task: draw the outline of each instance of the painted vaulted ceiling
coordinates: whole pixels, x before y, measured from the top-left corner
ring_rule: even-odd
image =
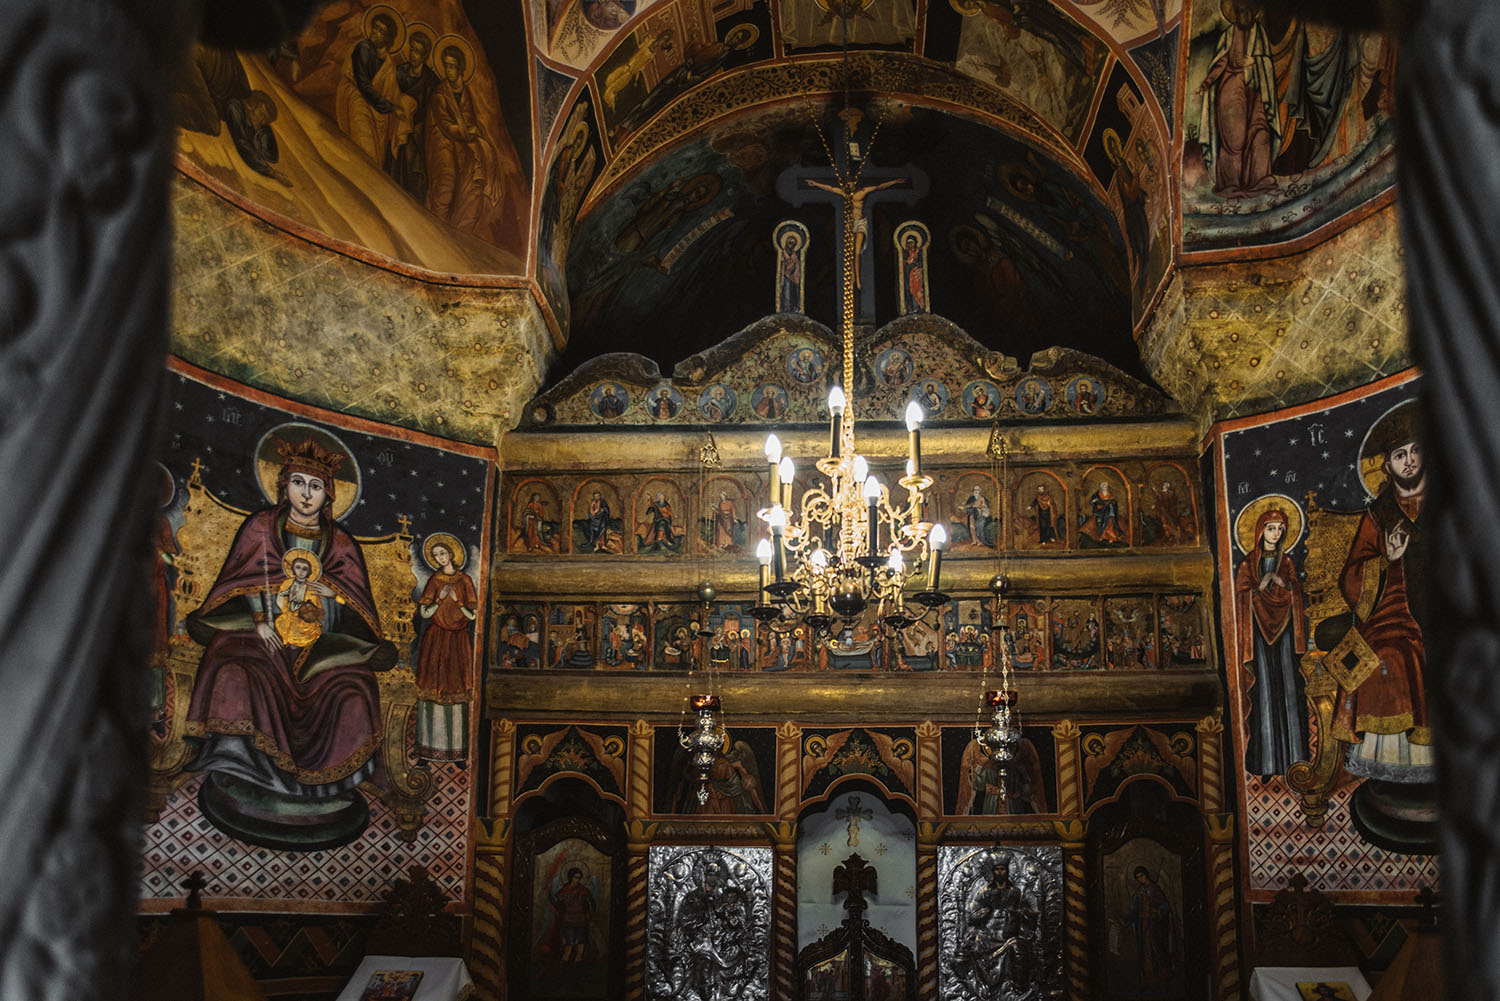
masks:
[[[265,53],[200,51],[178,80],[179,164],[185,176],[281,230],[398,274],[458,289],[530,289],[560,351],[546,379],[549,384],[603,351],[638,350],[664,369],[780,308],[784,234],[802,232],[800,309],[832,327],[838,234],[834,202],[807,184],[829,176],[847,122],[867,157],[860,184],[891,183],[869,197],[858,314],[877,327],[904,311],[901,237],[918,232],[928,276],[928,309],[956,322],[987,347],[1022,359],[1053,344],[1082,350],[1144,375],[1138,345],[1176,265],[1241,259],[1317,237],[1390,193],[1392,53],[1384,38],[1354,36],[1256,13],[1241,4],[1165,0],[466,0],[334,0],[293,41]],[[1249,52],[1247,74],[1223,76],[1224,53]]]

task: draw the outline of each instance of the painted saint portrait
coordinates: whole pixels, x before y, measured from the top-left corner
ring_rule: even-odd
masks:
[[[545,482],[533,480],[520,484],[513,497],[512,506],[510,552],[554,554],[561,552],[563,537],[555,490]]]
[[[813,383],[821,377],[825,363],[821,352],[811,347],[800,347],[790,352],[787,362],[787,370],[790,377],[796,382],[802,384]]]
[[[669,385],[661,385],[650,390],[647,395],[646,407],[649,415],[656,420],[667,420],[677,416],[683,405],[683,398],[681,394],[676,388]]]
[[[1137,837],[1123,843],[1103,858],[1103,882],[1109,983],[1114,997],[1182,997],[1187,995],[1182,858],[1151,838]]]
[[[612,859],[582,838],[565,838],[534,857],[530,936],[533,961],[529,973],[534,997],[595,999],[605,994],[611,946]]]
[[[1130,545],[1129,527],[1130,519],[1129,499],[1124,487],[1125,477],[1116,470],[1106,468],[1092,470],[1086,474],[1081,492],[1078,518],[1078,538],[1080,548],[1114,548]]]
[[[776,284],[777,312],[800,313],[804,310],[804,276],[808,231],[803,224],[794,220],[786,220],[778,225],[773,234],[773,241],[778,257]]]
[[[1174,463],[1163,463],[1151,468],[1148,472],[1141,514],[1142,544],[1166,546],[1195,545],[1198,540],[1196,507],[1192,489],[1186,473]]]
[[[901,348],[892,347],[882,352],[877,357],[875,367],[878,378],[883,385],[893,387],[905,386],[912,378],[914,373],[914,363],[909,353]]]
[[[1103,403],[1105,396],[1104,384],[1096,378],[1084,376],[1075,379],[1069,383],[1066,393],[1068,405],[1073,411],[1081,416],[1091,416],[1098,413]]]
[[[1269,495],[1247,504],[1237,519],[1236,536],[1245,555],[1235,572],[1236,662],[1246,673],[1250,714],[1246,727],[1246,772],[1266,777],[1285,773],[1294,762],[1309,760],[1309,727],[1304,678],[1299,663],[1308,646],[1308,626],[1299,570],[1287,552],[1300,542],[1305,520],[1300,507],[1287,496]]]
[[[708,551],[727,553],[748,552],[748,523],[751,507],[745,488],[735,479],[728,477],[716,477],[705,485],[701,500],[701,538]]]
[[[984,420],[992,419],[997,415],[1000,403],[1000,392],[994,384],[985,380],[978,380],[968,384],[963,391],[963,407],[971,417]]]
[[[924,410],[927,418],[937,417],[945,410],[949,399],[949,390],[943,382],[933,379],[924,379],[912,387],[909,399],[918,403]]]
[[[622,416],[629,407],[630,402],[627,390],[618,383],[602,383],[594,388],[589,397],[589,405],[594,414],[604,420],[611,420]]]
[[[682,553],[685,544],[688,520],[685,501],[674,482],[663,479],[653,479],[645,484],[635,501],[635,520],[633,532],[636,553]]]
[[[572,552],[576,554],[621,554],[624,550],[624,520],[626,516],[618,492],[612,484],[598,479],[581,484],[574,497],[572,524]]]
[[[1017,384],[1015,392],[1016,403],[1021,412],[1030,416],[1036,416],[1046,411],[1052,402],[1052,390],[1050,384],[1044,379],[1028,375]]]
[[[1001,513],[994,481],[988,475],[973,473],[959,477],[953,496],[948,531],[952,552],[993,550],[999,540]]]
[[[735,413],[737,395],[731,387],[723,383],[716,383],[705,388],[699,396],[697,403],[700,412],[705,420],[711,423],[716,423],[728,420]]]
[[[463,760],[467,757],[473,652],[473,627],[479,611],[476,582],[463,570],[469,556],[455,535],[441,532],[429,536],[422,545],[423,559],[431,573],[423,585],[416,604],[421,627],[415,671],[419,699],[417,707],[416,750],[418,757],[436,760]]]
[[[772,383],[765,383],[755,389],[751,397],[751,410],[758,417],[768,420],[780,419],[786,414],[788,403],[787,391],[779,385]]]
[[[1064,483],[1052,472],[1039,470],[1022,475],[1014,494],[1014,514],[1012,522],[1012,536],[1018,549],[1048,549],[1065,548],[1068,544],[1068,511],[1069,493]]]
[[[187,770],[205,773],[198,802],[211,824],[235,838],[268,847],[305,851],[344,844],[358,836],[369,822],[368,806],[356,787],[374,775],[382,722],[375,673],[395,666],[398,652],[383,635],[361,547],[339,520],[359,498],[358,461],[336,437],[309,425],[283,425],[265,436],[255,454],[269,505],[245,518],[202,605],[186,618],[188,635],[204,646],[187,714],[186,737],[197,753]],[[278,616],[289,616],[287,629],[277,630]],[[301,565],[287,554],[302,551]]]

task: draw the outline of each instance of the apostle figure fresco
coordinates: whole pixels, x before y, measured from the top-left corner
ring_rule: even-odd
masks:
[[[338,494],[356,491],[354,458],[328,435],[297,434],[291,428],[262,447],[279,461],[270,505],[246,517],[203,604],[186,618],[189,635],[204,646],[188,711],[185,735],[197,752],[188,770],[205,773],[198,803],[211,823],[236,838],[269,847],[309,850],[347,843],[365,829],[369,808],[355,787],[375,775],[375,751],[381,740],[381,718],[375,673],[395,666],[397,651],[383,636],[360,546],[336,519],[356,498]],[[276,628],[277,613],[291,614],[285,633]],[[302,568],[287,554],[301,549]]]
[[[1343,663],[1355,665],[1341,676],[1331,735],[1349,747],[1344,766],[1353,775],[1382,782],[1423,783],[1432,781],[1431,733],[1425,693],[1425,635],[1433,626],[1428,599],[1430,549],[1422,516],[1427,484],[1417,404],[1413,401],[1395,407],[1372,426],[1360,454],[1363,477],[1374,496],[1359,522],[1340,575],[1340,589],[1352,613],[1352,626],[1332,649],[1335,658],[1347,653]],[[1332,635],[1327,622],[1320,624],[1319,646]]]
[[[552,488],[535,481],[518,488],[513,502],[512,523],[513,536],[510,548],[512,552],[556,554],[561,550],[560,522],[554,515],[556,500]]]
[[[455,536],[448,533],[436,533],[423,542],[422,555],[431,572],[416,603],[423,624],[415,670],[419,699],[417,707],[416,750],[418,757],[436,760],[464,760],[467,755],[473,650],[472,626],[477,617],[478,601],[474,580],[462,571],[467,554]]]
[[[1087,478],[1083,491],[1083,504],[1078,516],[1079,530],[1079,543],[1081,547],[1121,547],[1129,544],[1127,511],[1121,488],[1114,484],[1123,482],[1123,476],[1113,482],[1107,473]]]
[[[1246,555],[1235,572],[1235,613],[1238,626],[1235,661],[1248,673],[1249,720],[1246,725],[1245,770],[1264,778],[1285,773],[1293,762],[1308,760],[1309,740],[1305,680],[1300,668],[1300,656],[1307,650],[1308,632],[1304,600],[1298,569],[1287,552],[1299,542],[1304,521],[1300,510],[1289,498],[1271,495],[1245,506],[1236,529]]]

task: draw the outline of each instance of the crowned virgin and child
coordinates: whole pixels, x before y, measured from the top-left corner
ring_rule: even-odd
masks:
[[[185,622],[189,635],[204,646],[187,716],[186,736],[200,746],[189,770],[209,772],[199,796],[205,812],[216,825],[251,842],[287,847],[351,840],[368,821],[367,806],[354,788],[374,774],[381,731],[376,673],[394,666],[396,649],[382,634],[361,548],[334,518],[335,477],[345,458],[309,438],[297,443],[281,441],[275,505],[250,514],[239,528],[210,593]],[[322,620],[307,646],[287,642],[273,627],[285,555],[296,548],[313,552],[322,568],[314,587],[321,598]]]

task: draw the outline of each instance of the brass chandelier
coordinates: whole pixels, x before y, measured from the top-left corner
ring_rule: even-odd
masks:
[[[895,482],[905,494],[899,496],[870,471],[868,460],[857,452],[855,407],[845,390],[854,386],[855,288],[855,199],[864,158],[850,156],[857,165],[851,174],[829,158],[843,196],[842,301],[842,381],[829,390],[830,436],[829,453],[814,463],[824,478],[795,498],[795,464],[773,432],[766,440],[765,451],[770,470],[767,504],[758,513],[769,534],[759,541],[760,593],[751,615],[779,631],[803,622],[820,641],[854,627],[876,625],[887,633],[904,630],[950,599],[940,591],[941,554],[947,539],[943,526],[925,519],[926,497],[934,482],[922,469],[920,427],[926,413],[916,401],[909,402],[905,415],[909,445],[905,474]],[[926,564],[925,587],[908,596],[906,591],[914,576],[908,565]]]

